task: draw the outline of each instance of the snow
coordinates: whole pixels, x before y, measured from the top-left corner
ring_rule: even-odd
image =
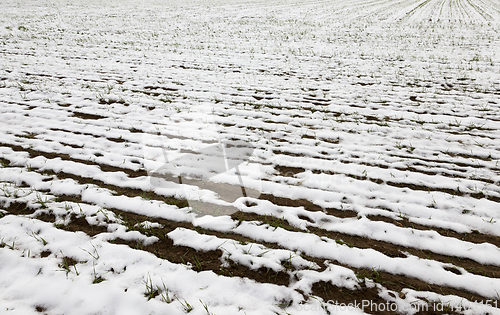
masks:
[[[246,314],[363,314],[371,311],[358,307],[343,308],[313,295],[312,285],[322,280],[353,291],[364,285],[376,287],[380,297],[410,314],[424,300],[447,304],[454,309],[466,305],[463,314],[500,313],[493,301],[498,301],[500,278],[482,275],[451,264],[402,252],[404,257],[390,257],[374,248],[357,248],[311,232],[312,228],[468,260],[481,265],[500,266],[500,248],[491,242],[474,242],[436,232],[432,228],[500,237],[498,203],[500,199],[499,93],[500,89],[500,5],[492,0],[455,2],[450,0],[316,1],[291,0],[159,1],[23,1],[6,0],[0,15],[0,159],[0,204],[3,210],[20,202],[35,210],[33,214],[11,215],[0,209],[0,314],[36,314],[39,306],[48,314]],[[290,286],[259,282],[245,277],[231,277],[162,259],[148,252],[111,242],[118,239],[154,246],[160,240],[146,231],[165,228],[160,219],[191,226],[175,228],[167,234],[172,243],[199,251],[222,250],[221,266],[235,263],[254,271],[264,267],[290,275]],[[492,301],[483,303],[452,295],[409,289],[397,292],[360,278],[348,267],[378,270],[476,294]],[[58,228],[69,223],[69,214],[84,217],[89,224],[107,227],[107,231],[93,236]],[[315,211],[300,205],[282,205],[258,198],[263,194],[303,201],[325,211]],[[280,219],[294,230],[258,221],[237,220],[231,214],[243,214]],[[370,219],[371,215],[418,224],[432,229],[423,230]],[[115,210],[149,217],[128,227]],[[185,208],[146,197],[146,193],[188,202]],[[114,189],[144,191],[140,197],[117,193]],[[343,218],[327,212],[328,207],[355,215]],[[56,215],[54,224],[36,218],[41,213]],[[148,284],[162,293],[147,299]],[[77,262],[65,270],[62,258],[70,257]],[[80,202],[57,201],[62,195],[76,197]],[[326,259],[324,267],[306,257]],[[237,236],[253,240],[248,242],[236,241]]]

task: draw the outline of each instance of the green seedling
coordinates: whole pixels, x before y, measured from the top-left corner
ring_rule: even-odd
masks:
[[[105,281],[105,279],[98,275],[97,274],[95,268],[95,262],[93,262],[93,282],[91,283],[96,284],[97,284],[101,282]],[[76,271],[76,267],[75,265],[75,269]]]
[[[151,278],[149,274],[147,278],[142,282],[145,284],[146,288],[144,295],[150,300],[154,298],[160,294],[160,293],[157,287],[154,286]]]
[[[199,300],[200,302],[203,306],[207,314],[208,315],[215,315],[209,311],[208,306],[209,305],[205,304],[201,299]]]
[[[190,312],[194,309],[184,298],[183,300],[185,301],[183,302],[179,300],[179,304],[180,302],[186,312],[188,313]]]
[[[42,243],[43,245],[44,246],[48,244],[48,242],[42,237],[37,233],[33,231],[30,231],[30,233],[27,233],[28,235],[33,237],[34,238],[38,241]]]
[[[169,294],[169,290],[170,289],[166,288],[162,278],[162,281],[163,289],[160,289],[157,285],[158,290],[160,290],[160,296],[162,301],[168,304],[172,302],[173,301],[170,297]]]
[[[15,246],[15,239],[13,240],[12,245],[10,245],[4,242],[2,237],[2,240],[0,240],[0,248],[6,247],[12,250],[14,250]]]
[[[91,242],[91,246],[92,246],[94,250],[93,253],[92,253],[87,250],[82,248],[82,250],[88,253],[94,260],[98,260],[100,257],[98,252],[95,246]]]
[[[40,204],[42,209],[46,209],[47,207],[47,203],[51,201],[48,197],[43,198],[40,193],[36,195],[35,203],[36,203]]]

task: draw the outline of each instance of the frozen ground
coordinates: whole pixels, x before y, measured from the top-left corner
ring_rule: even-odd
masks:
[[[500,96],[500,3],[494,0],[180,1],[8,1],[3,1],[0,16],[0,314],[380,314],[500,314]]]

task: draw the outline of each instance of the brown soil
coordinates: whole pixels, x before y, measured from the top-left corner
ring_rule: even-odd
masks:
[[[73,112],[73,116],[81,119],[88,120],[96,120],[100,119],[107,118],[107,117],[99,115],[86,113],[78,112]]]

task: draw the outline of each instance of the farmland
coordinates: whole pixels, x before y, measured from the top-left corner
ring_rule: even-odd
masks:
[[[19,1],[6,0],[0,15],[0,314],[194,314],[500,314],[500,3],[493,0],[475,0],[201,1]]]

